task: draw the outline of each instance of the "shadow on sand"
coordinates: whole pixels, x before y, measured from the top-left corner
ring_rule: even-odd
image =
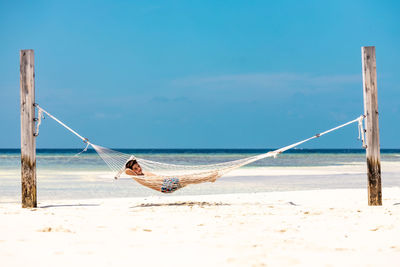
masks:
[[[96,206],[100,206],[100,204],[61,204],[59,205],[52,205],[38,206],[38,208],[42,209],[49,208],[66,207],[85,207]]]
[[[188,207],[198,206],[202,207],[207,206],[228,206],[231,204],[222,203],[218,203],[200,202],[175,202],[173,203],[150,203],[142,204],[131,207],[131,208],[148,207],[170,206],[190,206]]]

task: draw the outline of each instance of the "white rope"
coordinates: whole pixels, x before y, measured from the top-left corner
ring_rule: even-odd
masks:
[[[367,147],[365,141],[365,130],[363,126],[363,121],[365,117],[365,114],[364,116],[360,116],[358,122],[358,126],[359,134],[358,139],[359,141],[361,137],[363,149]]]
[[[34,136],[38,136],[39,134],[39,128],[42,121],[43,118],[44,120],[43,111],[39,109],[38,114],[37,122],[36,126],[36,130],[34,134]]]
[[[319,133],[315,135],[314,136],[301,141],[288,146],[282,148],[275,151],[273,152],[281,153],[287,150],[297,146],[311,140],[322,136],[326,134],[344,127],[355,122],[360,122],[358,121],[363,120],[364,116],[363,115],[353,120],[328,130],[321,133]]]
[[[87,143],[85,148],[81,151],[73,156],[76,157],[85,152],[86,152],[89,146],[90,145],[92,145],[88,142],[85,143]]]
[[[64,123],[62,122],[58,119],[52,115],[42,108],[37,104],[34,105],[38,108],[38,110],[43,112],[60,124],[68,130],[74,134],[78,137],[84,142],[90,144],[90,143],[87,138],[85,138],[80,135]]]

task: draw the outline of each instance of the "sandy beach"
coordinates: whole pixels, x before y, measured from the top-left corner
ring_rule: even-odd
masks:
[[[0,141],[0,267],[298,267],[400,267],[400,141],[399,137],[400,97],[400,29],[399,25],[400,1],[117,1],[39,1],[0,1],[0,59],[1,136]]]
[[[383,188],[383,207],[368,207],[366,189],[346,189],[281,192],[184,196],[157,196],[136,198],[64,200],[40,202],[36,209],[21,209],[19,203],[0,203],[0,256],[3,266],[63,266],[292,266],[400,266],[400,187]]]

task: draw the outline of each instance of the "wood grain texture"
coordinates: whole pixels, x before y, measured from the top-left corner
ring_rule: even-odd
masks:
[[[34,117],[35,119],[35,109],[34,105],[35,101],[35,84],[34,61],[34,50],[20,50],[20,100],[21,122],[21,174],[22,196],[22,208],[32,208],[37,206],[36,172],[36,146],[34,134],[35,126]]]
[[[363,81],[364,107],[364,111],[366,116],[365,120],[366,134],[366,142],[367,146],[366,151],[368,179],[368,205],[382,205],[381,173],[380,152],[379,129],[379,116],[378,107],[377,84],[376,59],[375,47],[371,46],[369,47],[362,47],[362,59]]]

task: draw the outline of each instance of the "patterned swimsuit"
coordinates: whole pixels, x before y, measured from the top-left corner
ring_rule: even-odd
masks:
[[[163,193],[171,193],[175,191],[180,188],[181,188],[181,186],[178,178],[165,178],[163,181],[163,183],[160,190]]]

